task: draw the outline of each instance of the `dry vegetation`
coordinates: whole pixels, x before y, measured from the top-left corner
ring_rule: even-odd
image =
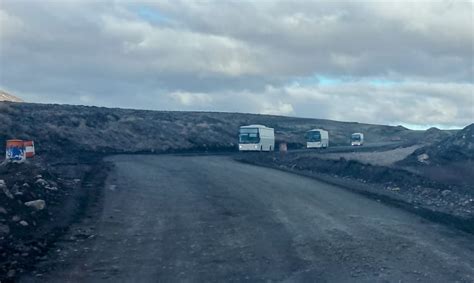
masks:
[[[160,152],[190,150],[236,150],[238,126],[249,124],[263,124],[276,129],[277,142],[286,141],[291,149],[304,146],[304,133],[313,128],[323,128],[329,130],[331,137],[331,145],[347,145],[352,132],[365,132],[367,142],[399,141],[413,143],[421,141],[424,137],[422,132],[409,130],[402,127],[375,125],[315,119],[310,119],[263,115],[230,113],[149,111],[61,105],[51,105],[16,103],[0,103],[0,143],[4,144],[5,140],[14,138],[35,140],[38,152],[84,151],[113,153],[130,152]],[[3,146],[0,151],[4,151]]]

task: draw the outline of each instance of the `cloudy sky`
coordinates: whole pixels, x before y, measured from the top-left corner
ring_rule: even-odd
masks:
[[[31,102],[77,104],[161,110],[192,110],[231,111],[321,118],[408,126],[414,128],[436,126],[444,128],[461,127],[474,122],[474,26],[472,1],[444,1],[411,3],[402,1],[380,1],[352,3],[339,1],[127,1],[66,1],[0,0],[0,88]]]

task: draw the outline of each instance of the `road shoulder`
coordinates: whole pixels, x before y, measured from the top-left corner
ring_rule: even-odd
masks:
[[[271,168],[304,176],[335,185],[365,196],[408,211],[431,221],[453,227],[469,233],[474,234],[474,195],[468,190],[435,182],[410,172],[396,168],[364,164],[357,161],[341,159],[337,160],[329,160],[315,156],[297,156],[301,153],[290,153],[286,154],[274,153],[267,154],[255,153],[248,153],[233,156],[235,160],[244,163]]]

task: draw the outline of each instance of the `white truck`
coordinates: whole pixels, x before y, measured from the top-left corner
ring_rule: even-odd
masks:
[[[353,133],[351,136],[351,146],[362,146],[364,142],[364,137],[363,133]]]
[[[241,126],[239,132],[239,151],[274,151],[275,144],[275,140],[274,129],[267,127],[263,125],[250,125],[246,126]]]
[[[308,148],[327,148],[329,145],[329,136],[328,131],[321,129],[312,129],[306,133],[307,147]]]

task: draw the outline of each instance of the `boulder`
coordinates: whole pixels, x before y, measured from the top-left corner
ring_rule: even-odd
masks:
[[[428,163],[429,155],[425,153],[418,155],[417,158],[418,162],[424,163]]]
[[[0,179],[0,190],[2,190],[5,195],[9,198],[12,199],[14,198],[12,194],[9,190],[5,182],[5,181]]]
[[[48,182],[45,180],[41,178],[37,179],[35,183],[39,185],[43,186],[43,187],[48,185]]]
[[[443,190],[441,193],[442,196],[444,197],[448,196],[451,192],[451,190]]]
[[[31,201],[23,203],[28,207],[34,208],[36,210],[43,210],[45,208],[46,204],[44,200],[43,200],[40,199]]]
[[[0,235],[6,235],[10,233],[10,229],[8,225],[0,224]]]
[[[12,269],[8,271],[7,276],[9,278],[13,278],[15,276],[16,272],[16,271]]]
[[[14,196],[13,195],[9,190],[5,184],[4,182],[3,185],[4,183],[3,187],[1,183],[0,182],[0,187],[4,194],[10,199],[14,199]]]

